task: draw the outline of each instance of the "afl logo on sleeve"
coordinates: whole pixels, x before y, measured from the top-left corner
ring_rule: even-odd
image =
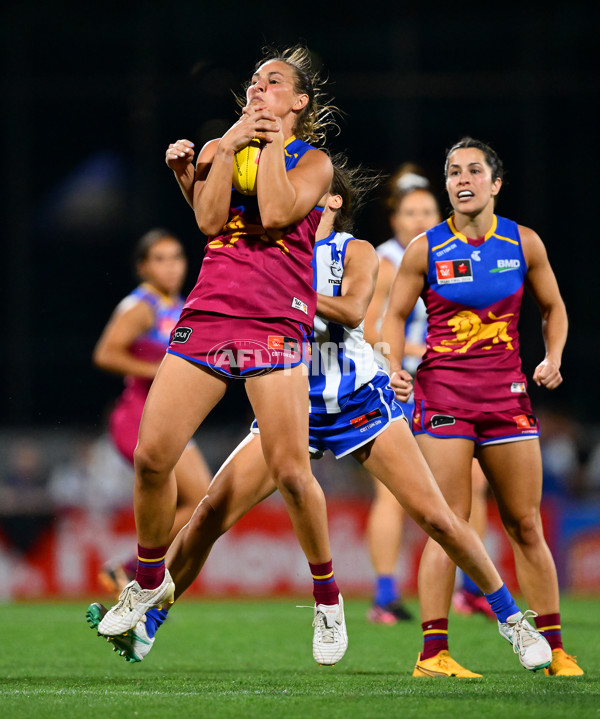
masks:
[[[306,303],[299,299],[295,297],[293,297],[292,303],[291,305],[293,309],[299,310],[305,314],[308,315],[308,307]]]
[[[189,327],[178,327],[173,331],[173,335],[171,341],[172,344],[177,343],[186,343],[189,339],[193,331],[193,329]]]
[[[473,277],[471,259],[462,259],[460,260],[444,260],[435,262],[437,283],[442,284],[449,284],[465,282],[473,282]]]

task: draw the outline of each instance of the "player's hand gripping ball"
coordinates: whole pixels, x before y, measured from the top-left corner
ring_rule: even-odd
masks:
[[[257,177],[259,160],[263,145],[262,141],[257,138],[253,138],[247,146],[236,152],[234,156],[233,178],[233,185],[235,189],[244,195],[256,195],[257,191]]]

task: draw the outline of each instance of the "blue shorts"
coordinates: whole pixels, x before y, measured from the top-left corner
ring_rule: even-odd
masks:
[[[388,427],[390,423],[400,419],[406,419],[401,406],[394,398],[394,393],[389,384],[389,376],[381,371],[368,383],[364,385],[353,393],[341,412],[332,414],[317,412],[309,414],[309,452],[313,458],[320,458],[326,450],[330,450],[337,459],[349,454],[371,441]],[[255,418],[251,426],[251,433],[259,434],[259,429]]]
[[[411,399],[407,403],[401,402],[397,402],[401,407],[410,427],[412,427],[412,420],[415,408],[415,404],[413,399],[411,395]]]

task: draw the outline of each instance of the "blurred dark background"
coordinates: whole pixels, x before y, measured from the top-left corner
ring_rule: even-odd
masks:
[[[445,149],[465,133],[490,142],[502,157],[507,173],[497,212],[534,228],[544,239],[570,314],[571,330],[563,365],[564,385],[552,394],[531,388],[534,407],[552,406],[582,422],[598,423],[598,270],[600,261],[593,219],[598,198],[597,71],[598,6],[580,2],[482,6],[417,4],[361,5],[358,12],[321,5],[283,9],[281,4],[191,3],[47,3],[26,1],[3,6],[1,27],[3,81],[3,337],[0,427],[68,428],[101,431],[110,402],[121,390],[121,381],[92,368],[91,351],[115,304],[136,285],[129,256],[137,237],[155,225],[170,227],[184,241],[190,260],[189,292],[200,266],[204,241],[163,159],[168,143],[185,136],[199,146],[233,122],[236,110],[233,95],[249,77],[263,45],[306,42],[329,79],[328,89],[343,112],[340,135],[329,138],[331,150],[347,150],[351,160],[391,174],[403,161],[417,161],[434,179],[444,207],[442,171]],[[539,314],[528,301],[521,322],[522,355],[528,377],[543,356]],[[356,235],[378,245],[390,235],[381,195],[374,194],[359,218]],[[245,426],[250,414],[239,382],[213,416],[215,422]]]

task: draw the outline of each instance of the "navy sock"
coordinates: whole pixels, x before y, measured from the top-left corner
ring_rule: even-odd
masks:
[[[485,596],[496,615],[499,622],[506,622],[507,618],[520,611],[512,596],[504,584],[498,590],[490,594],[485,594]]]
[[[377,577],[376,584],[376,590],[374,602],[376,605],[384,607],[399,598],[399,596],[395,588],[395,582],[393,576],[385,575],[381,575]]]
[[[467,575],[461,571],[462,583],[462,588],[466,591],[475,596],[482,596],[483,593],[473,580]]]
[[[154,637],[158,629],[166,619],[169,611],[166,609],[159,610],[156,608],[151,608],[146,614],[146,630],[150,638]]]

